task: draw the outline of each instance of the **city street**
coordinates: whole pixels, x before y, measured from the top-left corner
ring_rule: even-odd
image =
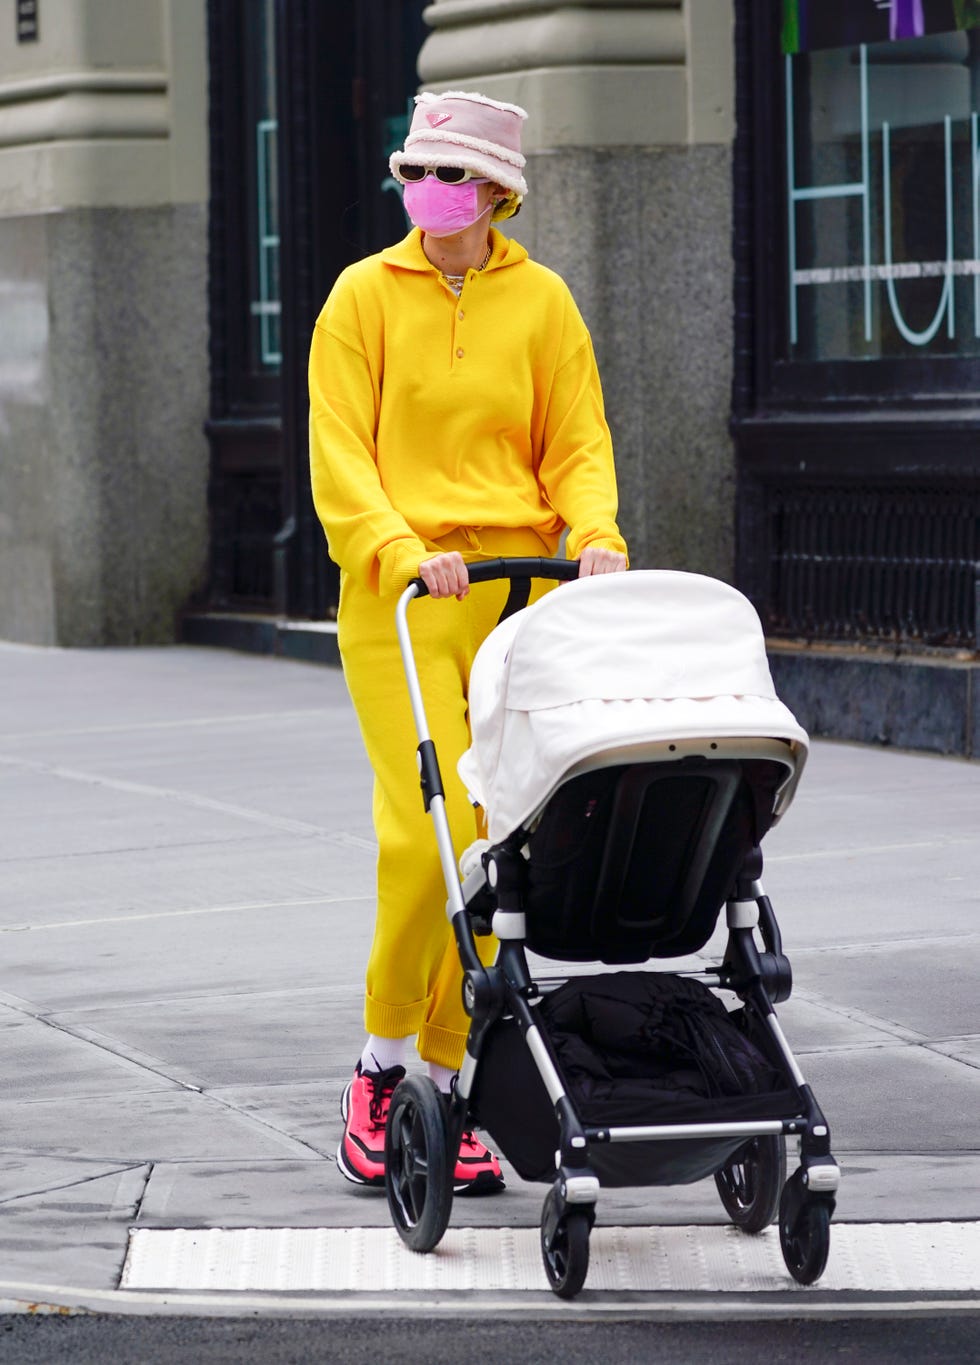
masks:
[[[556,1301],[532,1255],[498,1281],[472,1271],[535,1236],[544,1189],[511,1176],[500,1198],[455,1202],[446,1251],[418,1259],[397,1244],[383,1197],[351,1189],[336,1173],[340,1094],[361,1045],[361,974],[372,928],[374,839],[370,821],[370,778],[340,672],[333,668],[200,648],[66,651],[0,646],[0,1059],[4,1077],[0,1130],[0,1310],[244,1318],[405,1316],[416,1333],[452,1311],[445,1339],[483,1316],[565,1324],[547,1349],[575,1359],[566,1330],[603,1320],[622,1324],[602,1349],[609,1359],[636,1359],[636,1321],[701,1322],[706,1350],[719,1317],[791,1326],[805,1320],[844,1350],[834,1320],[907,1314],[923,1337],[918,1359],[959,1360],[980,1301],[980,1070],[980,1024],[977,1012],[980,763],[825,742],[815,744],[793,808],[767,841],[766,882],[795,972],[794,994],[779,1010],[784,1029],[829,1118],[844,1174],[826,1278],[804,1291],[783,1270],[772,1230],[741,1258],[711,1181],[683,1188],[602,1192],[590,1280],[573,1306]],[[72,1329],[76,1361],[87,1327],[4,1318],[15,1360],[48,1359]],[[657,1264],[680,1238],[713,1277],[703,1284]],[[163,1248],[142,1280],[129,1244]],[[240,1280],[221,1280],[220,1245],[232,1246]],[[245,1273],[240,1242],[219,1241],[255,1229]],[[306,1262],[296,1252],[304,1229],[316,1242]],[[450,1359],[422,1345],[404,1359]],[[867,1342],[899,1341],[866,1323]],[[713,1269],[735,1257],[736,1270],[719,1280]],[[686,1358],[664,1339],[659,1359]],[[353,1273],[342,1248],[360,1248]],[[630,1282],[630,1256],[643,1274]]]

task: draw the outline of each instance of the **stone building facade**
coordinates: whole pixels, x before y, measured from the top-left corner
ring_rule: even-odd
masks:
[[[36,0],[36,36],[0,28],[0,279],[7,320],[0,347],[0,636],[39,643],[132,643],[173,639],[187,605],[299,616],[330,613],[331,581],[314,594],[289,592],[290,573],[255,573],[223,572],[213,549],[274,539],[287,521],[287,456],[264,448],[303,447],[289,403],[274,390],[300,367],[311,306],[348,259],[377,244],[362,232],[343,242],[325,232],[312,296],[283,321],[283,354],[262,392],[214,410],[214,335],[234,306],[214,285],[233,249],[214,237],[216,154],[226,153],[234,128],[214,136],[217,70],[231,87],[250,78],[239,50],[257,30],[248,13],[266,10],[282,87],[338,78],[301,39],[327,21],[370,107],[383,101],[374,128],[403,114],[410,89],[377,67],[357,70],[360,29],[340,12],[364,11],[364,22],[387,18],[375,40],[416,47],[388,56],[432,88],[467,85],[526,105],[531,196],[514,231],[532,252],[567,276],[595,337],[617,447],[625,526],[637,564],[669,564],[732,576],[733,462],[727,424],[731,366],[730,160],[733,125],[732,13],[716,0],[548,5],[520,0],[445,0],[423,7],[416,29],[395,28],[390,6],[248,0]],[[332,116],[335,140],[365,140],[352,109],[316,110],[306,152],[314,158]],[[366,197],[381,183],[385,148],[376,137],[359,155],[376,160]],[[247,452],[261,448],[255,467],[276,470],[262,503]],[[306,507],[299,508],[310,542],[297,556],[307,564],[319,549]],[[294,196],[322,197],[315,164]],[[236,471],[249,469],[249,496],[236,492]],[[291,197],[302,176],[278,186],[280,201]],[[208,196],[212,199],[211,273],[208,269]],[[276,110],[281,144],[288,89]]]
[[[174,639],[180,612],[206,575],[208,446],[202,429],[207,413],[207,94],[203,4],[181,0],[38,0],[7,7],[0,35],[0,637],[38,644],[80,645],[158,642]]]

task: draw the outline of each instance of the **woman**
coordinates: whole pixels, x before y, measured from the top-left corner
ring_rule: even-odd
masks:
[[[416,226],[403,241],[346,269],[337,281],[316,323],[310,360],[312,490],[332,556],[342,569],[338,635],[344,670],[375,777],[373,812],[379,847],[375,935],[367,969],[365,1020],[368,1037],[342,1101],[345,1130],[337,1158],[342,1175],[358,1185],[384,1185],[384,1127],[392,1090],[405,1071],[411,1037],[438,1087],[447,1094],[462,1057],[468,1024],[461,1003],[461,971],[445,908],[445,891],[437,848],[419,793],[413,723],[393,626],[396,598],[419,575],[431,594],[412,606],[411,625],[431,730],[447,780],[446,807],[457,848],[465,848],[478,834],[474,813],[453,770],[468,741],[466,691],[474,652],[499,619],[506,587],[494,583],[469,596],[467,563],[497,556],[553,555],[567,526],[567,551],[585,575],[626,569],[626,548],[616,524],[616,494],[611,445],[590,338],[565,284],[490,226],[516,212],[526,191],[520,142],[525,111],[469,92],[419,95],[406,146],[390,158],[391,173],[403,184],[406,211]],[[473,1134],[466,1133],[453,1179],[457,1193],[492,1192],[504,1186],[498,1161]]]

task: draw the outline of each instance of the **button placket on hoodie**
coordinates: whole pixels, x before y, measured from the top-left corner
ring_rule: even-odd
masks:
[[[453,306],[453,312],[451,330],[451,351],[450,355],[451,369],[455,369],[458,364],[465,359],[466,350],[461,325],[465,322],[467,315],[467,310],[463,305],[463,300],[471,272],[467,271],[460,294],[456,296],[447,284],[446,289],[452,294]]]

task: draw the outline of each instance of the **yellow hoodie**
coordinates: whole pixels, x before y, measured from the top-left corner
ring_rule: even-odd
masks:
[[[344,270],[316,320],[309,365],[311,478],[314,502],[335,561],[356,580],[382,595],[401,591],[433,551],[432,543],[458,528],[477,530],[484,526],[534,529],[554,553],[563,526],[569,526],[568,555],[576,558],[587,545],[626,551],[616,524],[617,497],[611,443],[590,336],[562,278],[528,258],[525,248],[492,230],[492,255],[483,272],[469,271],[458,299],[424,255],[418,228],[403,241]]]

